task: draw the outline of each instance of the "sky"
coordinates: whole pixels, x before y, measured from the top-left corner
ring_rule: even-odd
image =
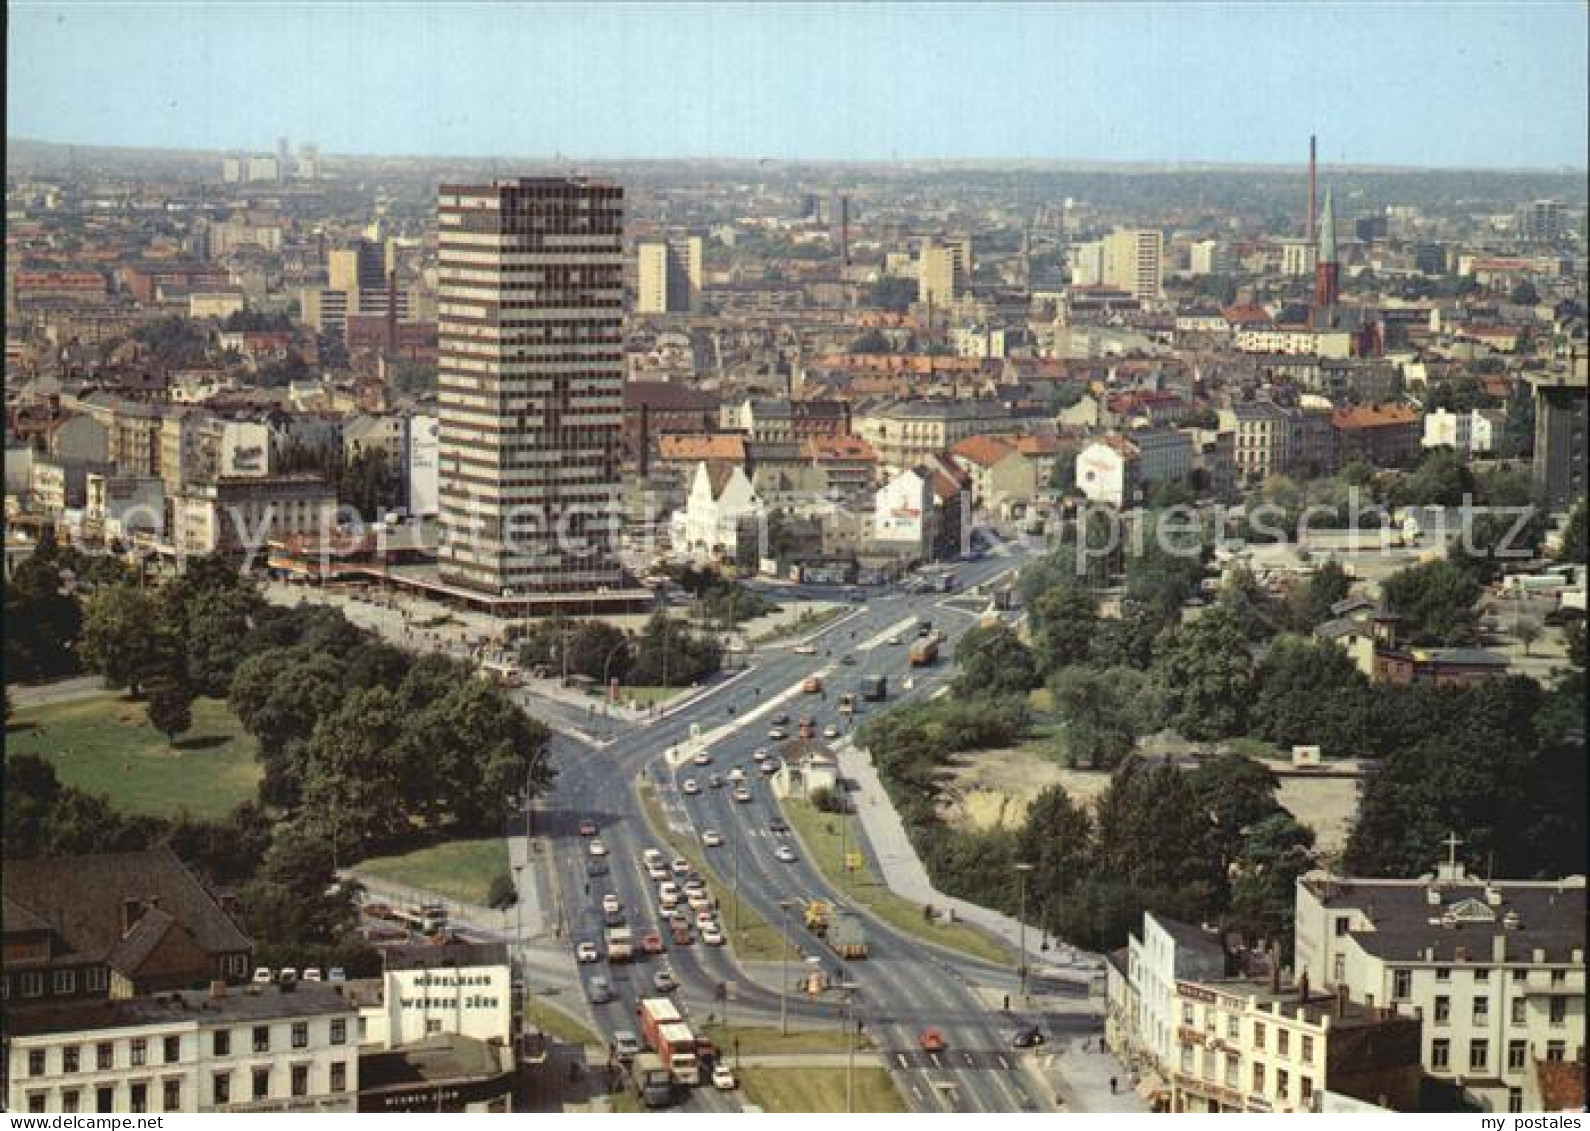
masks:
[[[388,155],[825,160],[1032,159],[1056,161],[1298,163],[1306,159],[1307,135],[1318,133],[1322,162],[1419,167],[1586,167],[1588,22],[1581,2],[1233,3],[1192,4],[682,3],[539,4],[202,2],[183,4],[12,1],[7,40],[7,136],[86,145],[270,150],[282,136],[336,153]]]

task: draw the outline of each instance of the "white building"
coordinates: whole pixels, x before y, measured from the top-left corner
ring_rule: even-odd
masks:
[[[1578,875],[1555,881],[1486,881],[1467,875],[1453,852],[1433,875],[1411,880],[1340,878],[1316,871],[1300,879],[1296,890],[1295,969],[1317,987],[1345,990],[1353,1001],[1423,1018],[1423,1066],[1427,1073],[1462,1088],[1469,1099],[1492,1111],[1521,1111],[1540,1065],[1574,1061],[1582,1067],[1585,1057],[1585,878]]]
[[[1152,301],[1161,297],[1163,277],[1163,235],[1158,229],[1119,229],[1103,239],[1103,284],[1118,288],[1143,301]]]
[[[1177,981],[1215,980],[1225,976],[1225,951],[1218,936],[1154,913],[1145,913],[1141,938],[1134,934],[1128,938],[1125,977],[1107,978],[1107,992],[1116,994],[1109,999],[1106,1037],[1112,1051],[1130,1063],[1154,1070],[1167,1080],[1180,1017]]]
[[[439,420],[435,415],[416,414],[409,417],[405,450],[404,470],[407,485],[406,496],[409,515],[419,517],[434,517],[439,510],[438,458],[439,440]]]
[[[272,459],[271,431],[268,424],[261,422],[227,421],[222,425],[219,455],[220,474],[224,477],[264,477],[270,474],[273,466]]]
[[[909,469],[892,478],[877,492],[874,505],[874,540],[891,546],[910,547],[913,554],[929,557],[935,537],[931,528],[934,503],[932,485],[928,476],[914,469]]]
[[[275,984],[188,991],[9,1010],[7,1015],[6,1108],[13,1113],[122,1113],[251,1111],[352,1112],[359,1087],[357,1008],[330,984],[302,983],[290,989]]]
[[[1139,482],[1137,449],[1131,442],[1119,436],[1107,436],[1082,447],[1075,460],[1075,482],[1079,490],[1092,502],[1123,508],[1135,501]]]
[[[1454,413],[1445,409],[1436,409],[1426,414],[1423,421],[1424,429],[1421,443],[1424,448],[1451,447],[1463,458],[1493,452],[1500,425],[1490,414],[1478,409],[1463,413]]]
[[[1228,242],[1213,240],[1204,240],[1192,244],[1189,249],[1189,273],[1194,276],[1228,275],[1234,273],[1236,264],[1232,247]]]
[[[1321,358],[1344,359],[1351,355],[1351,334],[1344,330],[1319,330],[1302,327],[1239,328],[1233,336],[1233,345],[1238,351],[1247,352],[1317,356]]]
[[[731,558],[738,556],[742,534],[752,533],[746,527],[758,525],[764,512],[764,504],[741,466],[710,464],[704,461],[697,464],[685,509],[674,514],[674,545],[701,556]]]
[[[1097,240],[1092,242],[1075,244],[1069,249],[1067,259],[1070,270],[1069,280],[1072,286],[1100,286],[1104,280],[1104,261],[1103,244]]]
[[[445,946],[408,946],[387,948],[380,1001],[361,1008],[363,1043],[390,1049],[444,1033],[489,1043],[510,1044],[512,1034],[513,978],[504,944],[458,944]]]

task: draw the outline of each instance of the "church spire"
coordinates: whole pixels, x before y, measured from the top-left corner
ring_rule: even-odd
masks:
[[[1317,263],[1339,263],[1337,250],[1332,187],[1326,186],[1318,232]]]

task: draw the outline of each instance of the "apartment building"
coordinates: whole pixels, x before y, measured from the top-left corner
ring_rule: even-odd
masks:
[[[1296,971],[1317,987],[1346,992],[1352,1001],[1424,1021],[1421,1055],[1425,1072],[1460,1089],[1468,1100],[1489,1111],[1521,1111],[1539,1064],[1578,1063],[1582,1079],[1585,1056],[1585,880],[1581,875],[1554,881],[1485,880],[1469,875],[1456,857],[1457,838],[1452,837],[1447,858],[1431,876],[1411,880],[1343,878],[1316,871],[1300,879],[1296,893]]]
[[[1284,408],[1269,401],[1234,403],[1219,412],[1219,430],[1232,435],[1232,457],[1236,473],[1241,479],[1256,480],[1288,471],[1293,465],[1293,416]]]
[[[336,492],[315,473],[297,473],[280,475],[222,477],[186,485],[173,504],[173,543],[179,555],[232,554],[263,552],[268,542],[296,535],[322,534],[335,528],[337,505]]]
[[[914,466],[929,456],[940,454],[967,437],[975,435],[1007,435],[1019,431],[1019,423],[1005,406],[998,401],[961,399],[923,399],[885,402],[853,414],[852,427],[855,433],[872,445],[885,472],[895,473]]]
[[[683,236],[671,239],[644,241],[637,246],[637,293],[635,313],[642,314],[690,313],[700,309],[703,280],[704,240],[699,236]]]
[[[1102,283],[1106,286],[1120,289],[1141,301],[1153,301],[1163,297],[1163,234],[1155,229],[1119,229],[1102,239]]]

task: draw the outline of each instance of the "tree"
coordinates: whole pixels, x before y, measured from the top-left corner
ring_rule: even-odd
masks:
[[[915,280],[886,275],[880,277],[873,286],[869,298],[869,305],[886,311],[905,312],[917,298],[918,286]]]
[[[493,876],[488,889],[487,906],[495,910],[504,911],[518,904],[518,892],[511,874],[507,872],[499,872]]]
[[[853,354],[882,354],[891,352],[890,342],[878,329],[872,329],[850,342],[847,352]]]
[[[1407,641],[1415,645],[1450,645],[1473,644],[1478,638],[1478,613],[1475,606],[1481,594],[1481,586],[1469,574],[1446,560],[1412,565],[1387,577],[1382,586],[1382,596],[1387,609],[1400,618],[1400,632]]]
[[[1215,606],[1191,622],[1167,631],[1160,639],[1153,671],[1155,681],[1164,696],[1171,724],[1188,738],[1205,740],[1229,737],[1245,733],[1253,665],[1239,623],[1229,611]]]
[[[1120,765],[1096,805],[1098,872],[1142,888],[1199,889],[1210,906],[1219,906],[1225,880],[1210,837],[1211,823],[1186,775],[1169,762],[1152,762],[1131,756]]]
[[[1466,465],[1452,448],[1440,447],[1429,451],[1414,471],[1393,487],[1391,497],[1393,504],[1399,506],[1435,506],[1454,507],[1464,504],[1465,499],[1472,499],[1476,491],[1474,479]]]
[[[5,634],[5,666],[8,680],[37,680],[75,673],[81,667],[79,648],[84,614],[77,598],[65,590],[60,564],[52,553],[44,552],[46,546],[53,548],[53,534],[43,537],[34,555],[19,564],[5,587],[4,602]]]
[[[1131,753],[1141,732],[1133,702],[1122,683],[1109,672],[1079,666],[1060,669],[1051,676],[1048,685],[1055,713],[1063,725],[1062,747],[1067,761],[1072,767],[1111,770]]]
[[[1314,642],[1286,636],[1275,641],[1257,672],[1258,692],[1252,712],[1255,734],[1280,746],[1318,745],[1328,757],[1362,754],[1370,729],[1370,684],[1343,649],[1329,642]]]
[[[1033,657],[1040,671],[1046,673],[1086,662],[1095,644],[1099,628],[1097,597],[1081,586],[1068,581],[1046,589],[1028,604]]]
[[[1590,557],[1590,526],[1587,526],[1587,497],[1581,496],[1575,504],[1570,513],[1562,535],[1562,557],[1565,561],[1582,564]]]
[[[1351,578],[1340,563],[1333,559],[1327,561],[1313,571],[1307,580],[1289,587],[1285,599],[1287,618],[1294,630],[1305,634],[1332,618],[1332,606],[1348,597],[1351,587]]]
[[[1028,886],[1040,919],[1047,924],[1052,921],[1050,910],[1055,904],[1064,901],[1090,870],[1093,847],[1091,819],[1085,809],[1073,801],[1061,786],[1049,786],[1029,803],[1024,821],[1016,836],[1015,849],[1016,858],[1033,866]]]
[[[955,655],[958,670],[952,685],[956,694],[966,696],[1022,694],[1037,686],[1040,681],[1033,655],[1013,629],[1004,625],[971,628],[959,641]]]
[[[1231,924],[1251,939],[1273,940],[1283,954],[1290,953],[1295,911],[1297,880],[1314,866],[1314,832],[1280,809],[1263,818],[1249,830],[1236,863],[1231,900]]]
[[[1526,656],[1530,655],[1533,644],[1540,639],[1544,629],[1540,621],[1531,618],[1522,618],[1516,624],[1512,634],[1523,644]]]
[[[226,698],[236,670],[246,656],[246,647],[253,617],[263,603],[252,584],[200,591],[174,609],[186,642],[186,679],[199,694],[214,698]]]
[[[1280,616],[1275,602],[1253,572],[1245,567],[1238,567],[1232,573],[1220,592],[1215,606],[1231,614],[1246,640],[1258,642],[1268,639],[1280,629]]]
[[[83,660],[91,669],[100,673],[111,686],[127,687],[134,696],[140,695],[144,684],[157,673],[156,667],[160,660],[159,642],[153,628],[161,621],[159,604],[152,593],[131,585],[121,585],[99,590],[90,596],[85,607],[82,647]]]
[[[339,502],[354,508],[365,521],[371,522],[379,520],[383,514],[399,506],[402,501],[402,486],[390,466],[386,451],[380,447],[372,446],[360,449],[349,459],[337,485]]]
[[[1186,775],[1187,782],[1196,797],[1198,810],[1207,816],[1210,823],[1207,842],[1218,857],[1221,875],[1229,874],[1250,830],[1265,818],[1281,810],[1276,798],[1278,782],[1271,769],[1254,760],[1227,750],[1203,762]]]
[[[307,744],[303,778],[301,819],[330,845],[333,860],[351,860],[393,844],[405,828],[405,804],[397,771],[397,754],[404,724],[394,694],[382,688],[353,691],[339,706],[316,724]]]
[[[1504,511],[1499,513],[1481,512],[1466,516],[1466,527],[1452,547],[1449,556],[1451,563],[1481,585],[1488,584],[1502,575],[1504,561],[1529,560],[1537,555],[1546,533],[1546,517],[1542,509],[1531,506],[1521,514]]]
[[[192,724],[192,689],[183,681],[164,676],[151,683],[146,708],[147,716],[152,726],[168,738],[168,742],[174,745],[176,736],[189,730]]]
[[[714,639],[693,633],[688,627],[659,611],[649,619],[637,642],[636,654],[630,677],[632,684],[651,686],[676,686],[689,685],[717,671],[721,664],[721,649]]]
[[[1521,280],[1512,290],[1509,297],[1511,304],[1519,306],[1536,306],[1540,301],[1538,292],[1533,283],[1527,280]]]
[[[255,879],[239,892],[242,925],[257,942],[281,944],[332,944],[348,935],[356,923],[355,886],[338,880],[333,866],[337,850],[322,826],[303,820],[277,823]]]

